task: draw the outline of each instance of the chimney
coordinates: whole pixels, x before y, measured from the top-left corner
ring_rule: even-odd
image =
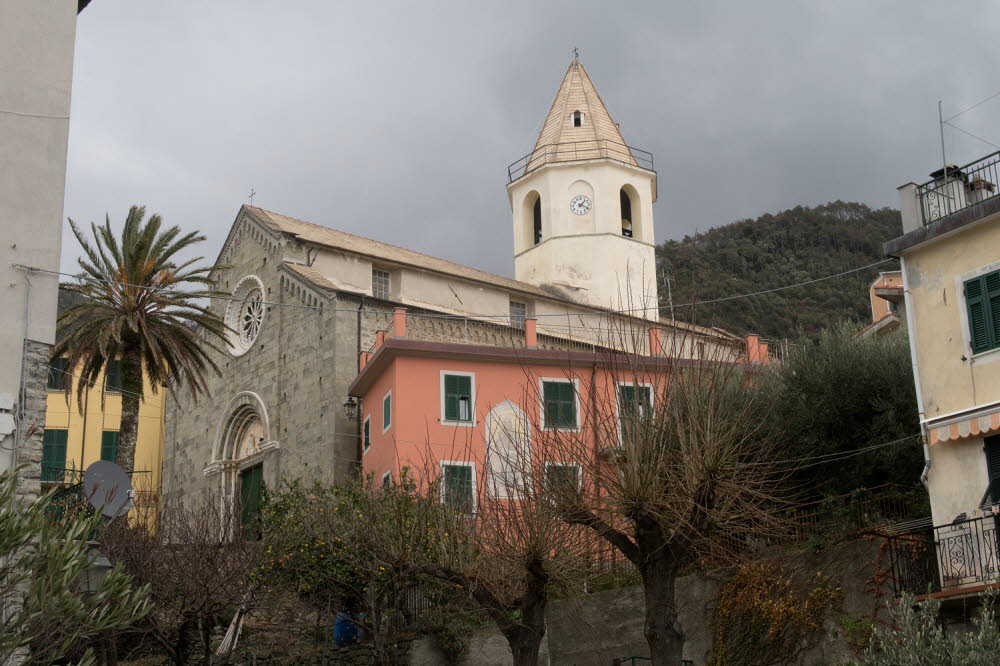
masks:
[[[362,351],[359,355],[359,364],[360,366],[359,370],[363,370],[366,366],[370,358],[370,352],[366,351]]]
[[[648,332],[649,354],[653,356],[663,355],[663,350],[662,335],[663,329],[659,328],[649,328]]]
[[[393,337],[406,337],[406,314],[407,310],[404,308],[398,307],[393,310]]]
[[[537,333],[536,326],[537,322],[536,318],[530,317],[524,319],[525,347],[529,349],[537,349]]]

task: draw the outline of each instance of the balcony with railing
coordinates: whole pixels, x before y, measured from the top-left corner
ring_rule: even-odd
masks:
[[[608,159],[654,172],[653,154],[647,151],[604,139],[543,145],[537,147],[530,153],[517,160],[508,166],[509,183],[548,164],[599,159]]]
[[[1000,570],[998,566],[998,516],[986,509],[980,516],[943,525],[887,535],[894,590],[897,596],[907,592],[916,595],[940,593],[945,596],[977,593],[985,588],[1000,584]]]
[[[982,203],[998,195],[997,184],[1000,180],[1000,150],[963,166],[950,165],[931,174],[933,179],[916,187],[922,223],[926,225],[963,210]]]

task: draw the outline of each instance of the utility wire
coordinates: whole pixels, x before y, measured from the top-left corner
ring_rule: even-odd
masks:
[[[673,308],[708,304],[753,297],[813,284],[859,272],[893,261],[894,259],[888,258],[870,264],[850,269],[837,273],[796,283],[759,291],[714,299],[678,304],[674,304]],[[164,288],[82,276],[75,274],[17,264],[13,264],[14,267],[29,271],[45,273],[148,290],[165,290]],[[604,316],[618,314],[628,315],[635,312],[645,312],[651,310],[662,311],[671,309],[667,306],[572,313],[537,313],[534,318],[551,317]],[[470,317],[493,318],[510,318],[510,312],[493,314],[473,313],[466,315],[458,315],[433,313],[416,315],[429,318],[462,319]],[[335,312],[344,312],[357,313],[357,308],[328,308],[286,303],[261,301],[263,305],[278,307],[288,307]],[[243,302],[243,299],[220,295],[208,297],[228,301]]]
[[[1000,95],[1000,90],[992,95],[972,105],[948,118],[943,121],[945,123],[973,109],[986,102],[991,100]]]
[[[962,128],[952,124],[948,121],[943,121],[943,125],[944,124],[967,135],[1000,150],[1000,146],[994,143],[976,135]]]

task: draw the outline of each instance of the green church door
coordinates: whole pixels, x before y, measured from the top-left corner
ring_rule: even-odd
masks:
[[[242,471],[240,475],[240,504],[241,508],[240,523],[244,538],[257,540],[261,537],[258,521],[258,517],[263,491],[263,466],[260,464]]]

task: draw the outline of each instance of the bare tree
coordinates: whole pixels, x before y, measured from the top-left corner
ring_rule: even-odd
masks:
[[[617,550],[639,572],[645,596],[645,633],[654,665],[681,663],[684,632],[679,622],[675,596],[675,579],[691,567],[730,562],[756,540],[775,534],[780,529],[779,510],[785,507],[779,496],[783,473],[775,463],[775,441],[764,425],[770,399],[755,384],[755,365],[731,361],[731,351],[723,350],[726,360],[713,359],[710,350],[696,360],[608,353],[595,355],[594,370],[575,368],[588,395],[579,396],[582,415],[580,428],[540,430],[535,438],[544,444],[548,460],[572,461],[582,466],[584,479],[576,493],[563,493],[558,506],[564,521],[587,528]],[[690,341],[673,340],[671,344],[693,346]]]
[[[237,511],[220,509],[220,502],[210,497],[189,504],[168,503],[163,506],[156,526],[145,521],[117,522],[103,535],[103,544],[111,560],[125,569],[137,584],[147,584],[154,607],[139,626],[165,653],[174,664],[185,664],[197,656],[202,664],[211,664],[214,658],[211,643],[212,632],[231,609],[237,608],[237,624],[259,598],[252,577],[258,564],[260,548],[258,542],[241,538]]]
[[[508,643],[515,665],[536,665],[545,632],[545,614],[548,603],[554,594],[568,596],[583,592],[590,569],[591,540],[585,531],[560,519],[554,505],[560,489],[550,487],[544,481],[544,465],[540,459],[488,450],[484,458],[470,454],[468,458],[482,470],[506,471],[488,477],[469,490],[463,501],[462,488],[439,474],[423,486],[429,526],[438,539],[424,552],[425,560],[414,559],[406,570],[459,585],[495,624]],[[512,437],[524,436],[524,430],[505,434]],[[493,455],[492,466],[485,459]]]
[[[351,599],[364,605],[366,626],[372,633],[377,659],[384,664],[393,663],[395,642],[405,627],[410,626],[408,600],[429,598],[431,590],[462,589],[471,603],[467,608],[485,612],[508,641],[515,664],[536,665],[545,630],[545,608],[553,592],[581,592],[590,561],[587,531],[562,520],[553,509],[549,493],[531,471],[507,479],[502,492],[486,483],[474,487],[445,488],[446,481],[434,472],[417,481],[406,471],[397,483],[385,486],[367,482],[347,487],[297,489],[299,499],[284,505],[302,507],[291,520],[277,518],[278,529],[265,528],[265,540],[271,548],[270,557],[280,564],[275,570],[296,583],[299,591],[314,594],[321,591],[349,606]]]

